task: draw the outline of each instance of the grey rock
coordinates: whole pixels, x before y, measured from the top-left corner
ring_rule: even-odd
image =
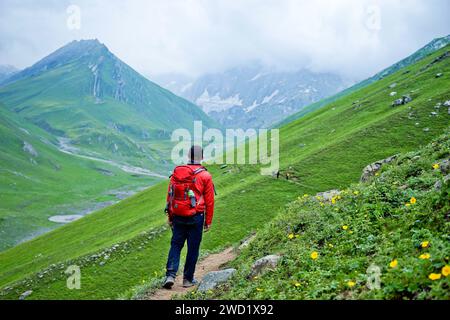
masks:
[[[424,128],[423,130],[424,132],[428,132],[431,130],[428,128]]]
[[[448,175],[444,177],[442,181],[441,180],[436,181],[436,183],[434,185],[434,189],[440,191],[442,187],[442,182],[445,184],[446,183],[450,180],[450,175]]]
[[[206,291],[215,289],[219,284],[226,282],[235,274],[236,270],[236,269],[231,268],[223,270],[210,272],[204,276],[197,290],[200,292],[206,292]]]
[[[410,95],[405,95],[401,98],[396,100],[392,103],[392,106],[397,106],[404,105],[412,101],[412,99]]]
[[[390,163],[394,161],[397,157],[398,156],[394,155],[385,159],[377,161],[371,164],[370,164],[363,169],[363,172],[360,179],[360,182],[366,182],[370,180],[370,178],[374,176],[376,172],[380,170],[382,166],[382,165]]]
[[[331,202],[332,198],[341,194],[341,191],[335,189],[323,192],[321,192],[316,194],[316,197],[319,197],[323,199],[324,201]]]
[[[264,273],[269,270],[276,268],[277,265],[281,257],[282,256],[276,255],[268,255],[258,260],[252,265],[251,272],[249,276],[251,278]]]
[[[392,92],[391,91],[390,96],[394,96],[398,93],[396,92]]]
[[[450,107],[450,100],[448,100],[444,102],[443,105],[447,107]]]
[[[253,235],[247,238],[242,242],[238,248],[240,250],[242,250],[250,245],[250,244],[256,237],[256,235]]]
[[[445,175],[446,175],[450,173],[450,160],[444,160],[439,163],[439,168],[442,174]]]
[[[430,115],[432,116],[436,116],[439,114],[436,112],[431,112]]]
[[[438,73],[438,75],[437,73],[435,77],[438,78],[442,77],[443,75],[443,73]]]
[[[34,148],[31,144],[25,141],[23,143],[23,151],[27,152],[28,153],[34,157],[37,157],[38,155],[37,151]]]
[[[25,292],[20,295],[19,300],[24,300],[32,294],[34,292],[31,290],[29,290]]]
[[[390,87],[391,89],[396,87],[397,85],[397,83],[391,83],[393,84],[389,85],[389,89]]]

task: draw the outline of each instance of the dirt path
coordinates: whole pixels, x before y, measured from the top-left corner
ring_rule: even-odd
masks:
[[[212,271],[217,271],[221,269],[219,268],[236,257],[236,254],[233,248],[228,248],[221,252],[209,255],[200,261],[198,263],[196,268],[195,277],[199,282],[202,280],[203,276]],[[164,288],[159,289],[155,292],[147,297],[145,298],[148,300],[169,300],[175,295],[182,295],[187,293],[195,289],[195,287],[187,288],[182,288],[182,276],[178,276],[176,280],[174,285],[171,290],[163,289]]]

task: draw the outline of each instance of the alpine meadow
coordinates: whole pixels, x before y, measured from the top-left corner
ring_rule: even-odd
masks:
[[[253,29],[239,19],[246,14],[233,7],[233,19],[245,38],[249,31],[268,34],[267,38],[246,39],[235,53],[225,39],[230,31],[237,44],[241,39],[229,20],[212,9],[173,10],[174,17],[194,15],[198,24],[186,25],[181,35],[173,32],[173,18],[159,20],[161,29],[143,47],[133,48],[118,43],[134,43],[145,31],[98,28],[99,40],[93,39],[92,24],[95,6],[81,6],[83,19],[89,19],[66,44],[36,60],[36,50],[29,68],[0,65],[0,300],[188,300],[192,304],[220,300],[450,300],[450,36],[431,37],[410,55],[388,60],[390,67],[378,69],[372,77],[351,77],[352,73],[336,71],[347,57],[336,57],[336,67],[330,68],[322,51],[342,46],[315,38],[315,33],[292,32],[289,44],[296,38],[314,39],[314,51],[307,46],[287,57],[284,52],[291,46],[269,47],[263,53],[258,46],[278,36],[278,29]],[[201,129],[223,134],[229,129],[255,129],[256,134],[232,145],[227,144],[203,162],[214,188],[214,219],[203,232],[193,287],[175,282],[173,290],[167,290],[169,248],[174,245],[175,230],[170,215],[177,139],[175,132],[181,129],[193,135],[199,122]],[[271,136],[270,146],[278,143],[279,153],[269,152],[280,164],[269,176],[260,173],[265,164],[249,161],[252,142],[261,139],[259,128],[277,133]],[[370,44],[376,53],[367,56],[367,65],[387,50],[402,52],[399,42],[392,43],[380,36],[347,49]],[[11,33],[0,34],[2,58],[15,56],[12,49],[6,50]],[[332,33],[335,37],[354,22],[340,20]],[[127,7],[123,6],[124,22],[135,24],[130,17],[141,16]],[[201,33],[203,46],[191,44],[190,32]],[[245,153],[244,164],[224,161]],[[392,38],[408,28],[400,23],[398,29],[392,27]],[[182,249],[181,266],[189,262],[186,248]],[[219,36],[209,34],[208,24],[216,25]],[[273,63],[281,56],[291,68]],[[144,67],[139,59],[146,54],[150,62]],[[70,283],[74,273],[80,274],[76,286]],[[325,25],[311,23],[322,32],[327,32]],[[202,142],[204,150],[213,140],[206,137]],[[383,25],[382,36],[392,26]],[[196,165],[191,146],[190,162]],[[256,15],[248,24],[260,22]],[[193,214],[207,214],[209,208]],[[152,68],[165,71],[153,74]]]

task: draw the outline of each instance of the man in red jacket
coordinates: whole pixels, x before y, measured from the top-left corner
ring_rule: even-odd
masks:
[[[214,200],[215,192],[212,177],[201,164],[203,157],[203,151],[201,147],[197,146],[192,146],[190,150],[190,161],[187,165],[176,167],[170,181],[168,191],[166,211],[168,214],[168,223],[172,230],[171,248],[170,249],[166,269],[166,277],[163,287],[169,289],[173,286],[179,266],[180,256],[181,251],[186,241],[188,249],[184,268],[183,287],[190,287],[196,285],[197,281],[194,278],[195,267],[198,259],[203,230],[206,232],[210,229],[214,212]]]

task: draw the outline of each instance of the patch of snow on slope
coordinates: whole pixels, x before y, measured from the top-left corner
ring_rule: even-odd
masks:
[[[279,93],[279,90],[278,89],[276,90],[269,96],[265,96],[261,104],[264,104],[270,102],[272,99],[273,98]]]
[[[222,112],[220,111],[225,111],[235,106],[241,106],[243,105],[242,101],[239,96],[239,94],[223,99],[217,94],[211,97],[207,89],[206,88],[201,96],[196,99],[196,104],[203,108],[204,112],[209,113],[213,111]]]

